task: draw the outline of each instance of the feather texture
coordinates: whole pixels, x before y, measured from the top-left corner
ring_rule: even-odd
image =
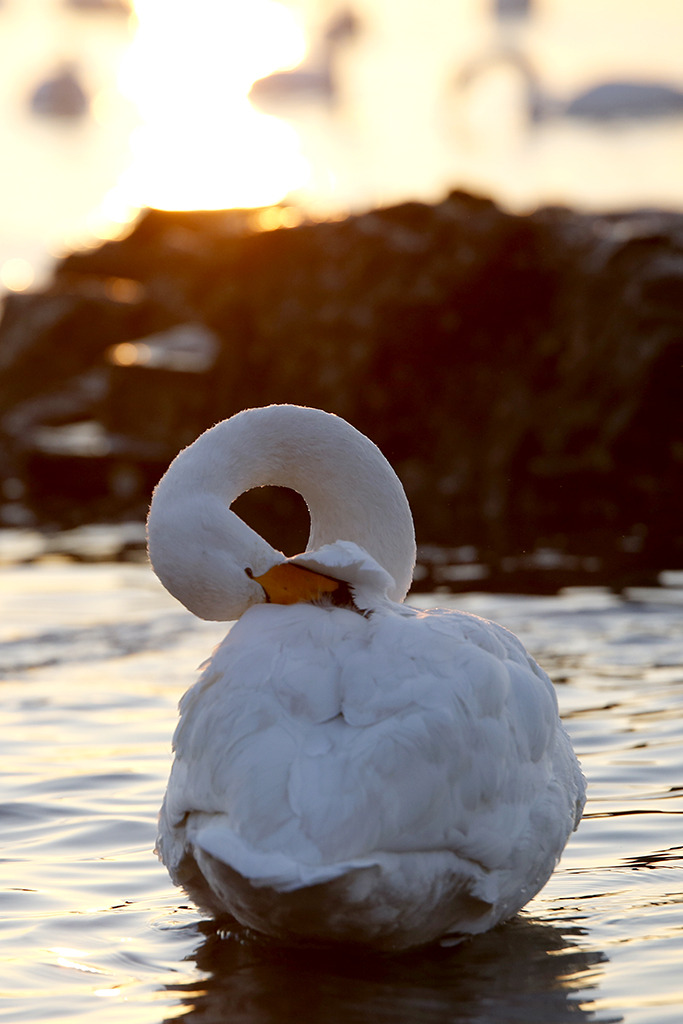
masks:
[[[352,608],[310,604],[276,605],[256,602],[247,607],[182,700],[174,742],[175,758],[160,816],[158,851],[172,875],[208,913],[233,915],[243,924],[278,937],[364,942],[386,949],[401,949],[452,934],[480,932],[513,915],[545,884],[582,812],[586,785],[559,715],[553,685],[515,637],[501,626],[465,613],[440,610],[420,612],[388,599],[394,582],[386,570],[352,540],[345,539],[293,559],[349,583],[357,605]]]
[[[457,896],[468,897],[468,916],[463,920],[460,900],[444,931],[479,931],[514,913],[544,885],[582,811],[583,781],[558,714],[553,685],[511,634],[494,624],[461,612],[418,612],[386,604],[367,617],[345,609],[301,605],[253,607],[234,626],[195,685],[184,698],[174,743],[176,756],[161,817],[160,853],[179,881],[184,858],[212,859],[209,874],[220,876],[223,864],[256,890],[254,914],[242,891],[238,905],[229,885],[201,903],[212,913],[231,912],[256,929],[270,930],[278,892],[290,894],[337,879],[372,869],[374,899],[355,907],[348,937],[368,933],[374,942],[393,949],[436,938],[444,928],[438,910]],[[386,887],[403,911],[386,921]],[[404,921],[407,906],[420,918],[419,930]],[[298,933],[284,918],[276,931],[284,937]],[[326,937],[324,920],[313,932]]]

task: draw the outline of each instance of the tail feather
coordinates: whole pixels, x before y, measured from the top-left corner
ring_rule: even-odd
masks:
[[[212,824],[202,828],[193,839],[194,847],[221,863],[231,868],[256,887],[269,887],[281,892],[287,892],[328,882],[347,874],[355,869],[370,867],[377,863],[376,859],[366,858],[322,865],[304,864],[294,860],[279,852],[263,852],[249,845],[224,824]]]

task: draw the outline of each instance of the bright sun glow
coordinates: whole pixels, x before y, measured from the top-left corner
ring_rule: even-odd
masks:
[[[30,263],[24,259],[15,257],[7,260],[0,267],[0,284],[9,290],[18,292],[26,290],[32,285],[35,277],[34,271]]]
[[[111,208],[150,206],[168,209],[187,209],[262,206],[277,202],[307,179],[307,164],[299,152],[297,133],[286,123],[253,110],[247,98],[251,84],[258,78],[298,63],[306,53],[303,33],[289,10],[273,0],[194,0],[190,4],[176,0],[136,0],[138,30],[120,74],[120,89],[139,111],[140,124],[131,141],[132,162],[108,200]]]

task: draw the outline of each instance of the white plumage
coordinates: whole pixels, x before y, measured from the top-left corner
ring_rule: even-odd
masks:
[[[553,685],[516,638],[502,627],[465,613],[440,610],[420,612],[399,603],[409,585],[414,559],[412,520],[401,486],[379,450],[343,420],[315,410],[275,406],[243,413],[215,427],[177,457],[155,492],[148,525],[151,562],[169,590],[204,617],[240,617],[184,698],[174,741],[175,759],[161,813],[158,849],[173,878],[210,914],[231,914],[249,928],[283,939],[362,942],[384,949],[400,949],[456,934],[480,932],[513,915],[544,886],[582,812],[586,785],[558,713]],[[287,562],[296,578],[344,581],[349,586],[314,603],[265,604],[271,567],[286,561],[226,508],[246,486],[282,482],[303,492],[313,517],[309,551]]]

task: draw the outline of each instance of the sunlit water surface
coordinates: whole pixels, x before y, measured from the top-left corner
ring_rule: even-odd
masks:
[[[517,920],[457,948],[424,951],[397,958],[296,953],[217,933],[172,885],[153,853],[156,815],[165,786],[178,698],[225,629],[196,620],[168,597],[143,565],[95,566],[49,563],[6,568],[0,577],[1,809],[0,1021],[160,1022],[181,1017],[189,1022],[261,1021],[526,1022],[626,1021],[630,1024],[680,1024],[683,1001],[683,743],[683,589],[633,592],[627,601],[598,590],[578,590],[550,598],[469,595],[438,600],[496,619],[518,633],[553,676],[566,723],[590,781],[585,818],[551,881]]]

